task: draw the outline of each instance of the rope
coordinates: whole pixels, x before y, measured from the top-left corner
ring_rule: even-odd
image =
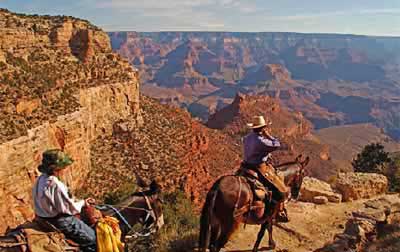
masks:
[[[99,205],[95,207],[99,209],[100,210],[105,210],[105,208],[102,209],[102,207],[106,207],[112,209],[129,229],[132,229],[132,227],[125,218],[120,212],[120,211],[113,206],[111,205],[105,204],[103,205]]]
[[[147,228],[151,229],[155,222],[156,223],[158,219],[158,218],[156,214],[155,213],[154,209],[153,209],[149,200],[147,196],[142,192],[142,194],[146,202],[147,206],[149,210],[148,209],[147,214],[144,220],[144,223],[146,223],[150,217],[153,217],[154,221],[154,222],[147,227]]]
[[[236,177],[238,178],[239,184],[239,188],[237,200],[236,202],[234,212],[238,207],[239,201],[240,201],[242,186],[241,178],[240,176]]]
[[[113,210],[127,227],[128,227],[131,231],[132,227],[125,218],[116,207],[118,207],[116,205],[104,204],[95,206],[97,209],[101,210],[105,210],[108,208]],[[151,227],[154,225],[150,225],[148,228],[144,228],[141,232],[135,232],[131,235],[126,235],[125,238],[127,239],[150,236],[153,233],[157,231]],[[146,222],[149,217],[150,217],[151,213],[154,210],[149,210],[144,208],[130,207],[124,207],[124,209],[128,209],[139,210],[147,212],[147,213],[145,220]],[[148,229],[150,230],[146,233],[143,232]]]

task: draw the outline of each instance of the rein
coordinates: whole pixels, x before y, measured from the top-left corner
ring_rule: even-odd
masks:
[[[288,166],[298,164],[298,162],[296,161],[292,161],[284,163],[283,163],[276,166],[275,167],[276,169],[284,166]]]
[[[146,216],[143,221],[143,225],[150,217],[154,217],[154,222],[147,227],[144,227],[142,231],[140,232],[136,232],[132,235],[125,237],[128,238],[146,237],[157,231],[153,228],[155,222],[159,221],[158,220],[158,217],[151,204],[147,196],[142,192],[143,193],[141,193],[144,198],[146,202],[146,204],[149,209],[136,207],[130,207],[129,204],[131,204],[135,201],[131,201],[127,206],[125,206],[106,204],[97,205],[96,208],[100,210],[104,210],[111,209],[122,221],[128,228],[131,231],[132,227],[126,219],[121,213],[122,210],[127,209],[136,210],[146,212]],[[122,207],[122,209],[118,211],[117,207]],[[145,233],[146,230],[149,230],[149,232]]]
[[[132,227],[128,222],[126,219],[115,206],[107,204],[103,204],[101,205],[97,205],[96,208],[100,210],[107,210],[108,208],[114,211],[115,214],[118,215],[118,216],[129,229],[132,229]]]

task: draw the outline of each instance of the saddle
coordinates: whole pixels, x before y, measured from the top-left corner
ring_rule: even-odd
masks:
[[[22,241],[21,244],[21,251],[50,252],[76,252],[80,251],[78,245],[66,239],[63,233],[58,230],[52,225],[43,219],[39,218],[35,218],[32,222],[28,222],[18,227],[17,229],[13,230],[6,235],[10,236],[15,237],[17,241]]]
[[[267,189],[260,181],[257,172],[254,171],[246,168],[242,166],[235,174],[244,177],[252,189],[255,201],[260,200],[258,201],[263,201],[267,198],[265,197],[270,197],[272,196],[271,191],[267,190]]]

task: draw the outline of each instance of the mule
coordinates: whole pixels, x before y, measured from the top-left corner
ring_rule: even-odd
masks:
[[[142,224],[146,233],[149,234],[156,231],[164,224],[162,209],[162,201],[159,196],[160,192],[158,184],[153,181],[150,185],[150,189],[142,192],[136,192],[127,199],[117,206],[105,205],[101,205],[99,207],[103,214],[116,217],[119,221],[119,225],[122,233],[121,238],[124,241],[133,226],[138,223]],[[9,231],[8,234],[4,236],[0,236],[0,252],[21,252],[26,251],[27,243],[24,237],[19,235],[17,236],[11,235]],[[18,232],[24,225],[21,226],[11,231]],[[135,233],[136,236],[147,235],[142,233]],[[76,251],[77,248],[71,247],[71,250],[65,250],[68,251]]]
[[[272,234],[273,221],[280,210],[276,207],[266,214],[260,217],[251,214],[253,199],[253,192],[245,178],[237,175],[228,175],[222,177],[215,182],[207,195],[206,201],[203,207],[200,220],[199,251],[204,252],[208,249],[212,252],[219,252],[225,245],[231,236],[238,228],[241,223],[253,225],[261,225],[260,231],[258,232],[257,239],[252,251],[257,252],[266,230],[268,229],[269,235],[269,245],[271,249],[275,249],[275,244]],[[289,199],[298,197],[303,179],[305,175],[305,168],[309,161],[308,157],[303,160],[301,154],[294,162],[290,162],[276,166],[277,169],[281,170],[280,173],[284,178],[285,185],[290,189],[290,194]]]

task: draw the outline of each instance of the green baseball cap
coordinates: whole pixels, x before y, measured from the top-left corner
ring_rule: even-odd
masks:
[[[48,167],[53,165],[55,166],[54,170],[59,170],[65,168],[66,166],[71,165],[74,161],[70,156],[59,149],[49,149],[51,150],[46,150],[43,154],[42,164]]]

